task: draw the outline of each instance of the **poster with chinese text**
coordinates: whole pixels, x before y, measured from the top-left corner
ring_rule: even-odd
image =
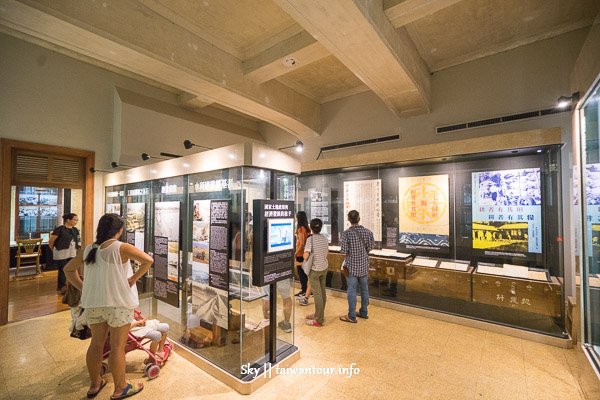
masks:
[[[534,168],[496,171],[491,171],[472,173],[472,212],[473,216],[472,229],[473,249],[483,249],[486,255],[494,256],[525,257],[527,253],[542,253],[541,183],[540,168]]]
[[[375,241],[382,241],[381,195],[381,179],[373,180],[349,181],[344,182],[344,231],[350,227],[347,217],[349,211],[354,210],[358,211],[360,215],[360,224],[373,232]]]
[[[406,248],[449,247],[449,174],[399,178],[399,243],[408,246]]]

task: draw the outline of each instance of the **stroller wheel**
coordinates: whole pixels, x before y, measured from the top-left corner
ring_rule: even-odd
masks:
[[[147,374],[146,374],[150,380],[157,378],[160,372],[160,367],[157,365],[150,365],[147,371]]]
[[[106,362],[102,362],[100,373],[102,375],[106,374],[106,373],[108,370],[108,364]]]
[[[147,376],[150,374],[148,373],[151,366],[155,365],[151,363],[148,364],[147,363],[144,369],[144,375]]]

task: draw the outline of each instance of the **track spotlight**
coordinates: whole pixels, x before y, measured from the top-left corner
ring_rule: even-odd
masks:
[[[303,142],[299,140],[298,139],[294,145],[293,145],[280,148],[278,149],[281,150],[292,148],[295,148],[297,152],[302,152],[303,150]]]
[[[574,92],[571,97],[564,96],[560,96],[557,101],[557,107],[560,108],[565,108],[572,104],[573,103],[577,103],[579,100],[579,92]]]
[[[190,149],[193,147],[198,147],[212,150],[213,148],[205,146],[199,145],[193,143],[189,140],[186,140],[183,142],[185,149]]]

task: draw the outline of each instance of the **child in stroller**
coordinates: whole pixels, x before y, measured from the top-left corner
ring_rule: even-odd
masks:
[[[153,379],[158,376],[160,369],[167,360],[174,346],[166,340],[169,329],[169,325],[165,323],[161,323],[157,320],[149,320],[142,318],[140,310],[134,309],[134,320],[131,324],[128,340],[125,347],[125,353],[135,350],[141,350],[146,352],[149,357],[143,361],[146,365],[144,373],[149,379]],[[104,348],[103,359],[107,359],[110,353],[110,346],[108,338]],[[102,372],[104,373],[109,366],[103,362]],[[150,342],[149,349],[145,347]]]

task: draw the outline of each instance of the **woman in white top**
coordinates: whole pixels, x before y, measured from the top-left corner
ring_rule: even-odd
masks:
[[[117,241],[123,233],[124,220],[116,214],[105,214],[99,221],[96,241],[89,245],[65,266],[64,271],[69,282],[82,292],[81,305],[85,310],[88,323],[92,332],[92,337],[86,358],[87,367],[91,382],[87,397],[93,399],[108,382],[100,375],[104,343],[110,331],[110,348],[109,363],[115,387],[112,399],[130,397],[144,388],[142,384],[132,385],[127,383],[125,372],[125,347],[134,309],[138,304],[136,281],[145,274],[153,263],[152,257],[131,245]],[[129,259],[138,261],[142,264],[135,274],[132,269]],[[80,280],[77,270],[84,266],[84,281]]]
[[[315,313],[307,316],[306,324],[313,326],[323,326],[324,322],[324,311],[326,303],[326,284],[325,284],[328,267],[328,263],[327,259],[328,253],[328,240],[324,235],[320,234],[323,224],[321,220],[317,218],[310,221],[310,225],[313,235],[307,239],[303,256],[305,261],[312,255],[313,259],[311,269],[308,275],[309,282],[314,296],[315,306]]]

